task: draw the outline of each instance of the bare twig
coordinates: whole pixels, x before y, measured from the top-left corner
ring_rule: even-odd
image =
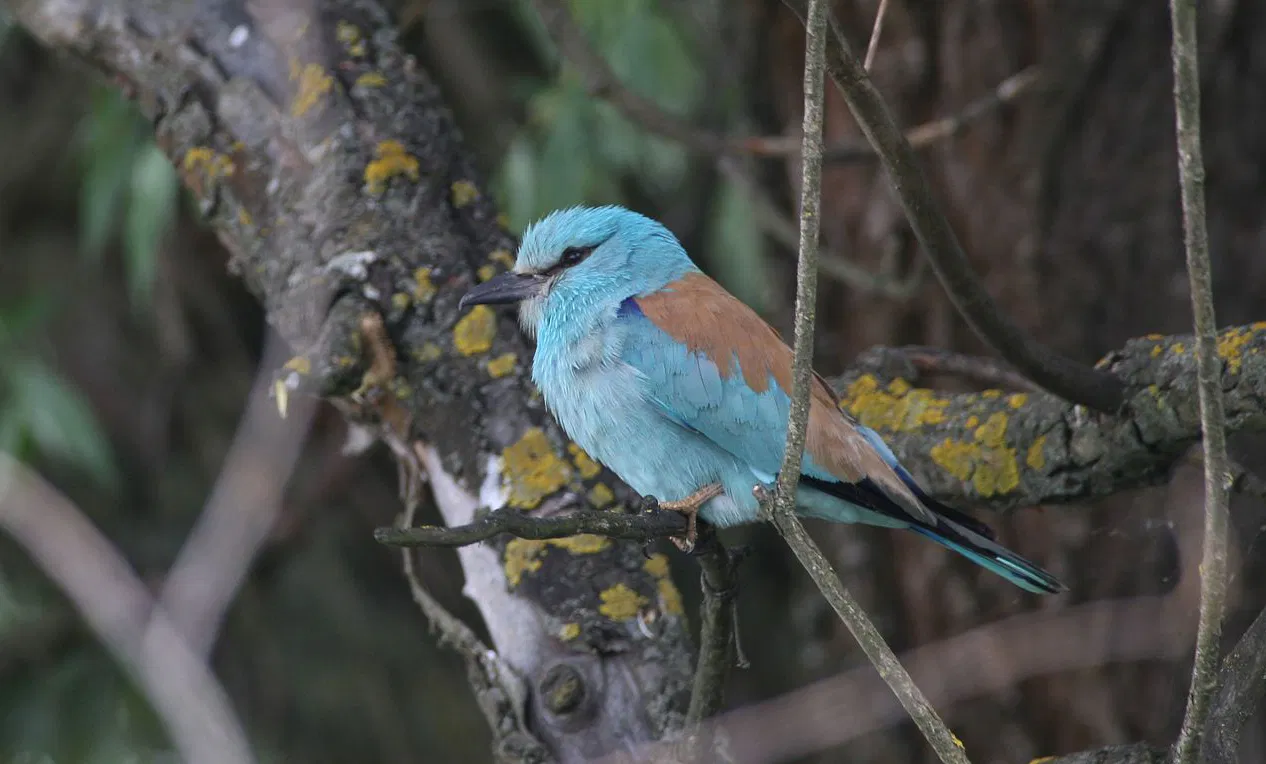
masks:
[[[889,0],[880,0],[865,57],[864,68],[869,73],[872,69],[874,60],[878,47],[888,6]]]
[[[1054,394],[1105,412],[1116,412],[1124,399],[1124,385],[1117,377],[1076,362],[1036,342],[1004,314],[977,277],[954,232],[937,203],[912,147],[896,124],[883,99],[857,59],[835,20],[831,20],[832,33],[827,50],[827,71],[838,86],[867,139],[874,144],[914,232],[953,303],[976,333],[1017,369]],[[806,16],[806,0],[783,0],[803,20]]]
[[[1263,609],[1244,633],[1235,647],[1224,660],[1219,675],[1219,689],[1213,698],[1204,731],[1201,760],[1214,764],[1233,764],[1238,761],[1239,738],[1245,723],[1255,715],[1266,691],[1266,609]]]
[[[627,514],[605,511],[579,510],[562,516],[536,517],[512,508],[503,508],[489,513],[469,524],[453,527],[424,526],[375,529],[374,537],[378,542],[389,545],[407,547],[427,546],[458,547],[479,543],[505,533],[521,538],[538,540],[569,537],[580,534],[596,534],[618,539],[641,540],[680,535],[686,531],[686,521],[680,513],[665,511],[646,514]]]
[[[301,452],[316,406],[314,397],[297,395],[287,419],[281,419],[268,393],[274,371],[284,359],[285,343],[271,333],[245,412],[212,493],[166,579],[160,597],[162,608],[183,634],[190,648],[203,656],[211,652],[224,616],[280,512],[283,492]]]
[[[805,17],[806,37],[800,231],[795,318],[793,388],[785,450],[772,505],[772,521],[822,592],[943,761],[967,764],[966,755],[933,707],[925,699],[855,599],[849,593],[795,515],[796,494],[809,419],[815,309],[820,204],[824,79],[828,0],[810,0]]]
[[[104,645],[133,677],[169,733],[180,758],[192,764],[217,764],[255,761],[248,742],[225,693],[198,653],[190,649],[170,619],[155,604],[145,587],[119,552],[66,497],[27,468],[0,452],[0,527],[9,533],[63,591]]]
[[[1197,42],[1197,10],[1195,0],[1171,0],[1172,42],[1176,128],[1187,262],[1195,329],[1199,398],[1204,452],[1205,516],[1204,545],[1201,568],[1201,602],[1195,656],[1186,712],[1172,759],[1180,764],[1196,761],[1215,683],[1221,631],[1226,602],[1229,465],[1226,440],[1226,425],[1222,394],[1206,224],[1203,163],[1200,132],[1200,99]]]
[[[737,593],[737,565],[740,557],[726,549],[713,534],[706,547],[702,547],[698,557],[701,570],[701,585],[703,600],[701,619],[699,656],[687,718],[687,726],[691,727],[716,713],[722,705],[726,680],[730,667],[736,663],[745,665],[739,645],[739,635],[735,626],[735,600]]]
[[[552,757],[528,731],[524,712],[527,689],[524,681],[497,652],[490,649],[467,624],[444,608],[424,586],[416,571],[413,548],[401,548],[402,569],[413,599],[430,624],[441,636],[440,642],[450,646],[461,655],[467,665],[467,675],[477,702],[502,750],[517,750],[523,754],[522,760],[552,761]],[[401,529],[411,528],[420,500],[424,466],[419,456],[403,463],[399,475],[401,500],[405,508],[398,521]],[[516,723],[512,726],[502,723],[506,718],[513,718]]]
[[[913,384],[927,376],[942,375],[957,377],[986,387],[1030,391],[1040,390],[1033,382],[1017,372],[1001,360],[957,353],[940,348],[927,346],[911,346],[889,347],[879,346],[863,352],[854,359],[851,368],[855,370],[867,368],[877,369],[890,378],[900,376]]]

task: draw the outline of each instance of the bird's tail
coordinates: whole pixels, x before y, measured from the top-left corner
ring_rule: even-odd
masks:
[[[964,556],[1026,591],[1042,594],[1053,594],[1066,591],[1067,587],[1050,574],[1034,564],[974,530],[946,517],[940,516],[937,527],[922,523],[911,524],[912,530]]]

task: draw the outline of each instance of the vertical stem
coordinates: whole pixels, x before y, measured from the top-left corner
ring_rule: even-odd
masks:
[[[1172,42],[1176,128],[1187,263],[1195,328],[1199,398],[1205,458],[1205,523],[1201,580],[1201,600],[1195,656],[1186,712],[1172,759],[1181,764],[1197,761],[1201,738],[1217,676],[1220,637],[1226,598],[1228,502],[1228,466],[1220,364],[1216,349],[1216,330],[1206,226],[1203,165],[1200,130],[1200,105],[1197,30],[1197,9],[1195,0],[1171,0]]]
[[[830,603],[944,763],[967,764],[967,757],[956,739],[915,684],[858,603],[844,587],[830,565],[797,518],[794,509],[810,410],[810,386],[813,382],[812,365],[819,231],[827,0],[810,0],[805,20],[806,38],[799,249],[795,317],[793,387],[785,452],[773,501],[772,521]]]

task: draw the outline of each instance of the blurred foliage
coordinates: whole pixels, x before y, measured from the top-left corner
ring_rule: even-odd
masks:
[[[510,143],[495,175],[495,188],[513,229],[519,233],[531,222],[553,210],[582,203],[635,205],[624,182],[633,180],[646,198],[673,200],[694,189],[685,176],[692,167],[687,153],[679,144],[660,137],[627,120],[607,102],[589,96],[580,74],[560,59],[540,21],[528,4],[522,0],[513,6],[527,42],[557,75],[551,79],[522,77],[511,89],[524,100],[527,118]],[[708,93],[705,87],[701,54],[690,43],[699,37],[681,30],[682,14],[669,14],[657,0],[569,0],[570,9],[594,48],[600,51],[619,80],[632,91],[655,102],[665,111],[688,120],[698,115],[707,97],[723,98],[728,112],[736,112],[742,101],[731,93]],[[708,264],[715,276],[741,298],[761,309],[769,281],[765,266],[766,245],[749,197],[724,181],[707,214],[705,252],[691,252],[693,257]],[[664,210],[642,210],[654,214]]]
[[[125,260],[129,295],[138,308],[147,305],[152,293],[161,243],[174,221],[180,189],[177,173],[154,141],[151,127],[138,110],[115,89],[99,85],[93,93],[92,107],[80,126],[79,149],[83,172],[80,194],[80,228],[82,252],[98,261],[105,249],[119,238]]]
[[[117,474],[108,442],[91,409],[70,383],[37,354],[27,349],[27,340],[39,332],[41,324],[49,318],[55,301],[47,295],[36,293],[22,298],[10,306],[0,303],[0,365],[0,450],[25,461],[35,456],[57,460],[84,471],[107,488],[117,486]]]

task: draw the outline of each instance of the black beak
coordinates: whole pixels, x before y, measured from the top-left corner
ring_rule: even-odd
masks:
[[[534,274],[521,274],[509,272],[499,275],[473,288],[465,294],[459,303],[459,311],[471,305],[486,304],[512,304],[534,297],[540,293],[546,283],[546,277]]]

